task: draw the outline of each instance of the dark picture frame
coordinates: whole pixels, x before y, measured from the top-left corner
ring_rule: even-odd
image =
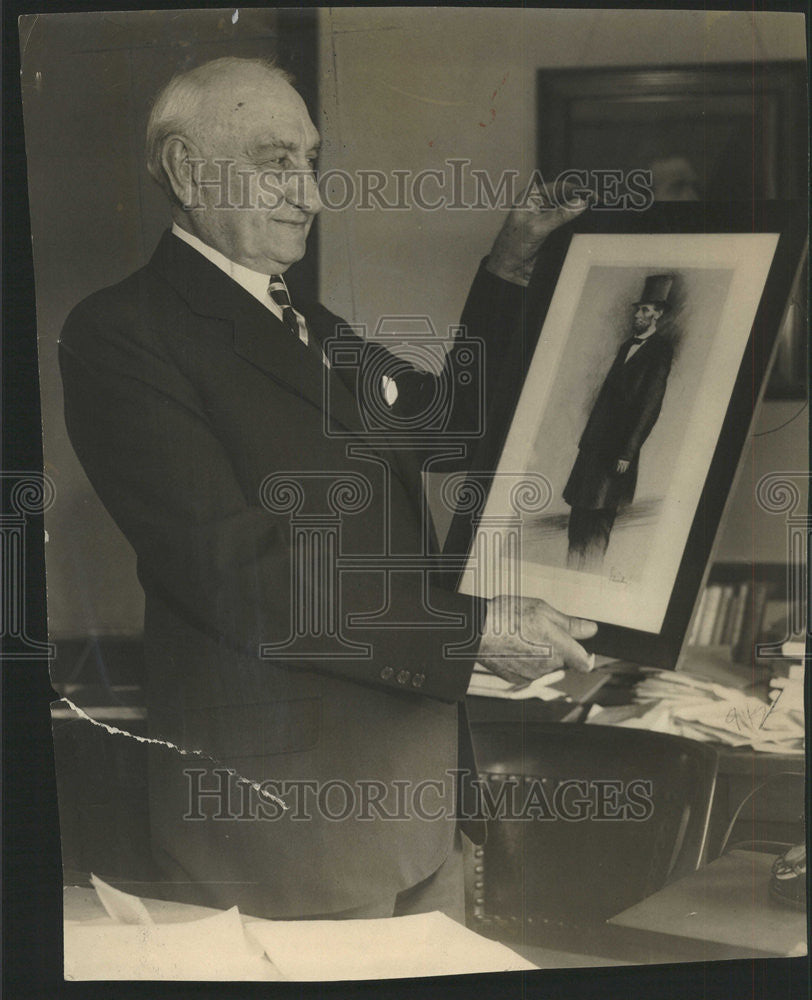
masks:
[[[652,170],[655,200],[743,200],[806,199],[808,182],[807,76],[804,61],[606,68],[539,71],[537,75],[537,164],[546,180],[569,170]],[[806,399],[808,389],[807,281],[800,281],[794,295],[795,305],[783,328],[766,394],[769,399]]]
[[[521,390],[499,399],[499,410],[507,414],[499,429],[483,443],[474,468],[489,471],[471,473],[466,484],[468,497],[478,493],[483,501],[456,514],[449,533],[446,552],[473,556],[484,517],[494,512],[492,493],[499,515],[513,516],[513,511],[499,507],[507,478],[504,461],[523,396],[536,397],[539,388],[528,381],[537,341],[558,291],[568,252],[576,236],[614,235],[650,238],[693,235],[729,238],[734,235],[776,234],[775,249],[754,308],[754,317],[741,334],[744,347],[709,464],[701,470],[701,489],[677,561],[660,627],[654,631],[600,619],[597,636],[584,645],[593,652],[665,669],[676,666],[703,580],[717,529],[749,433],[756,404],[761,397],[794,282],[805,256],[806,220],[803,202],[725,203],[721,204],[659,203],[644,212],[610,212],[593,209],[549,239],[543,247],[530,286],[534,331],[528,331],[523,357],[524,378]],[[456,580],[459,588],[470,592],[471,577],[462,572]],[[516,437],[532,437],[533,428],[521,423]],[[548,595],[554,604],[561,597],[559,591]],[[589,573],[582,573],[585,587],[591,585]],[[532,486],[523,499],[534,500]],[[525,470],[516,466],[515,475],[520,478]],[[580,613],[564,605],[564,612]]]

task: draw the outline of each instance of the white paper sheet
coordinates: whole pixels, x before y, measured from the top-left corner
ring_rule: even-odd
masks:
[[[66,921],[64,927],[64,976],[66,980],[266,980],[278,977],[254,941],[246,936],[237,907],[229,910],[200,920],[178,923],[142,925],[91,921]]]
[[[383,919],[329,921],[255,921],[246,927],[246,933],[252,935],[261,943],[272,962],[288,979],[301,981],[381,979],[525,970],[538,968],[503,945],[477,935],[438,911],[430,913]]]
[[[472,695],[520,700],[531,698],[538,698],[545,701],[554,700],[564,697],[563,692],[553,686],[565,676],[565,670],[556,670],[540,677],[525,686],[516,685],[494,674],[475,667],[469,683],[468,694]]]

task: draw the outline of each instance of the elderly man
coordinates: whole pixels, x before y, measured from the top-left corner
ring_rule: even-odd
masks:
[[[388,573],[383,559],[426,556],[419,459],[365,426],[363,386],[381,392],[394,417],[420,412],[435,378],[344,334],[380,377],[369,381],[325,364],[322,347],[342,323],[329,310],[286,287],[285,271],[303,256],[313,219],[321,207],[313,163],[320,140],[304,104],[282,71],[263,62],[222,58],[174,78],[155,101],[148,127],[148,168],[170,198],[173,223],[144,269],[78,304],[65,324],[60,346],[67,430],[90,480],[137,554],[139,576],[146,596],[144,638],[149,726],[155,741],[150,770],[150,821],[155,858],[174,886],[195,885],[199,899],[269,917],[380,916],[439,909],[463,919],[457,777],[474,766],[463,706],[482,609],[479,601],[432,586],[432,574]],[[593,633],[594,625],[568,618],[541,601],[497,598],[480,637],[478,659],[512,681],[528,680],[561,665],[587,670],[587,656],[577,640]],[[514,210],[472,290],[463,320],[496,359],[500,340],[518,328],[524,286],[541,241],[570,211]],[[291,516],[322,517],[346,480],[364,499],[342,515],[341,555],[356,558],[357,572],[342,572],[337,597],[331,579],[314,583],[294,539]],[[335,608],[336,628],[312,626],[318,601]],[[467,644],[469,653],[454,658],[447,647]],[[501,635],[506,615],[522,625]],[[454,407],[470,405],[461,390]]]

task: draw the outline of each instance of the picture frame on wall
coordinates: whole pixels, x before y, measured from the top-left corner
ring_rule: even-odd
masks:
[[[739,201],[806,198],[808,125],[806,117],[806,67],[802,61],[789,60],[781,62],[603,68],[539,71],[537,75],[537,163],[545,179],[557,177],[565,171],[586,172],[594,186],[597,172],[651,171],[651,185],[655,201]],[[793,297],[794,305],[782,329],[774,366],[766,388],[767,399],[805,399],[807,394],[808,340],[805,318],[808,310],[807,281],[800,281]]]
[[[477,463],[494,474],[469,476],[483,502],[458,514],[449,539],[466,541],[467,558],[458,589],[485,598],[502,592],[540,598],[551,593],[568,612],[600,623],[591,650],[664,668],[676,663],[722,513],[787,310],[792,285],[804,253],[805,219],[793,203],[762,203],[755,217],[749,204],[655,205],[647,212],[587,212],[538,265],[552,285],[551,269],[559,269],[545,308],[535,349],[529,352],[523,386],[499,451]]]

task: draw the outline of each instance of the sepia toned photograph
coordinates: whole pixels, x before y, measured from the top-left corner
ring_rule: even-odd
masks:
[[[768,987],[803,980],[807,951],[805,671],[809,660],[808,213],[806,16],[798,12],[498,7],[204,7],[158,10],[35,10],[5,18],[10,44],[3,334],[7,360],[31,449],[4,453],[2,522],[4,717],[12,830],[3,874],[25,918],[11,914],[5,979],[33,996],[159,995],[162,988],[240,996],[255,981],[275,997],[370,992],[585,997],[600,976],[607,996],[745,996],[756,966]]]

